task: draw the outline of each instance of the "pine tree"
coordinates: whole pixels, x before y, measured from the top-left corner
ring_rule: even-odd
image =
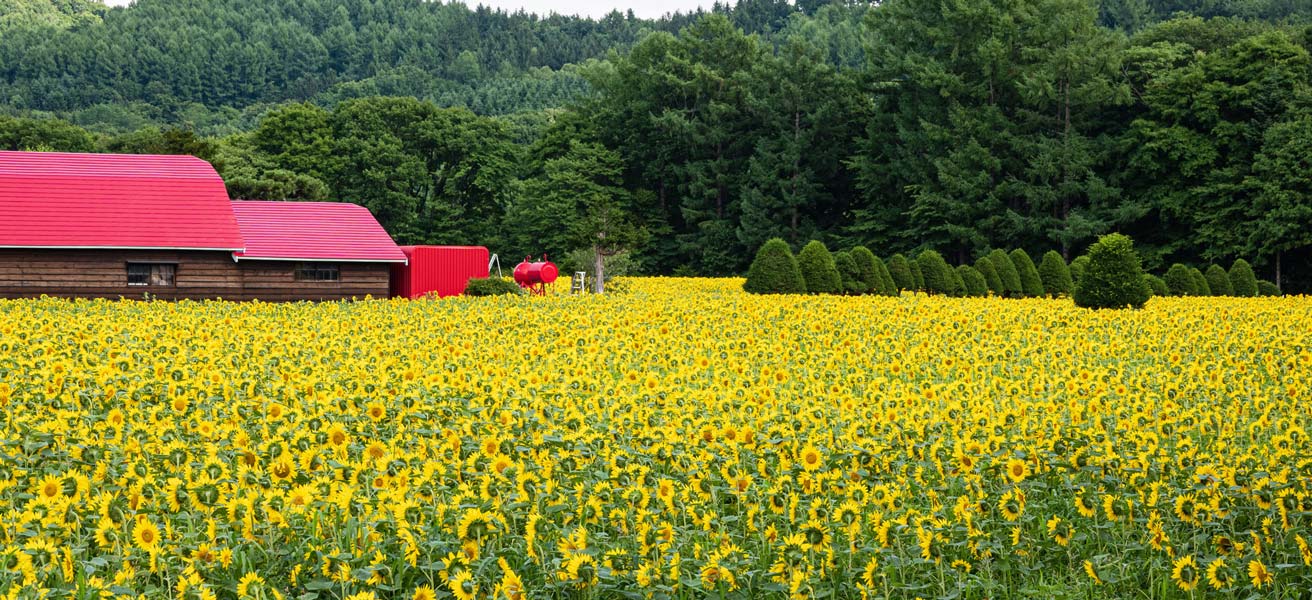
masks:
[[[1073,282],[1069,268],[1062,256],[1055,251],[1048,251],[1042,258],[1038,270],[1045,292],[1051,297],[1068,296],[1073,290]]]
[[[806,292],[806,287],[796,260],[787,243],[782,239],[774,238],[762,245],[750,267],[743,287],[746,292],[760,294],[800,294]]]
[[[909,260],[908,262],[914,281],[914,289],[918,291],[924,291],[926,287],[925,277],[918,260]]]

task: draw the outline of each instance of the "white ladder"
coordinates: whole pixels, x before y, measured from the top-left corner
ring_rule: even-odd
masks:
[[[576,271],[572,279],[571,288],[571,294],[577,293],[579,294],[583,294],[587,292],[586,287],[586,272],[582,271]]]

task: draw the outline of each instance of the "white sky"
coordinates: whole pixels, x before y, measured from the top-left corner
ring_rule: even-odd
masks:
[[[674,11],[688,12],[700,6],[708,9],[714,0],[553,0],[462,0],[472,8],[480,3],[488,6],[497,7],[512,11],[522,8],[529,12],[545,15],[553,11],[565,15],[579,14],[584,16],[599,17],[615,9],[623,11],[631,8],[638,17],[647,18],[655,18]],[[107,4],[113,6],[127,6],[131,0],[101,0]]]

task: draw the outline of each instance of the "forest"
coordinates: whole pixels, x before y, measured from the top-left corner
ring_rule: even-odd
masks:
[[[1312,291],[1312,6],[1293,0],[886,0],[882,2],[748,0],[650,21],[617,11],[599,19],[531,14],[420,0],[143,0],[114,10],[86,0],[0,0],[0,149],[196,154],[216,164],[234,198],[339,200],[364,204],[403,243],[483,244],[505,257],[602,251],[623,271],[658,274],[741,275],[761,243],[779,236],[798,249],[813,239],[837,248],[864,245],[884,256],[933,249],[955,264],[968,264],[996,247],[1076,257],[1105,232],[1129,234],[1151,271],[1244,259],[1287,291]]]

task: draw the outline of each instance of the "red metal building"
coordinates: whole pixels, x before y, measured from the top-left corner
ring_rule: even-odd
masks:
[[[487,248],[471,246],[402,246],[401,250],[408,259],[408,264],[394,266],[392,270],[392,295],[398,297],[419,298],[432,293],[442,297],[458,295],[463,293],[470,278],[486,278],[489,274],[490,256]]]

